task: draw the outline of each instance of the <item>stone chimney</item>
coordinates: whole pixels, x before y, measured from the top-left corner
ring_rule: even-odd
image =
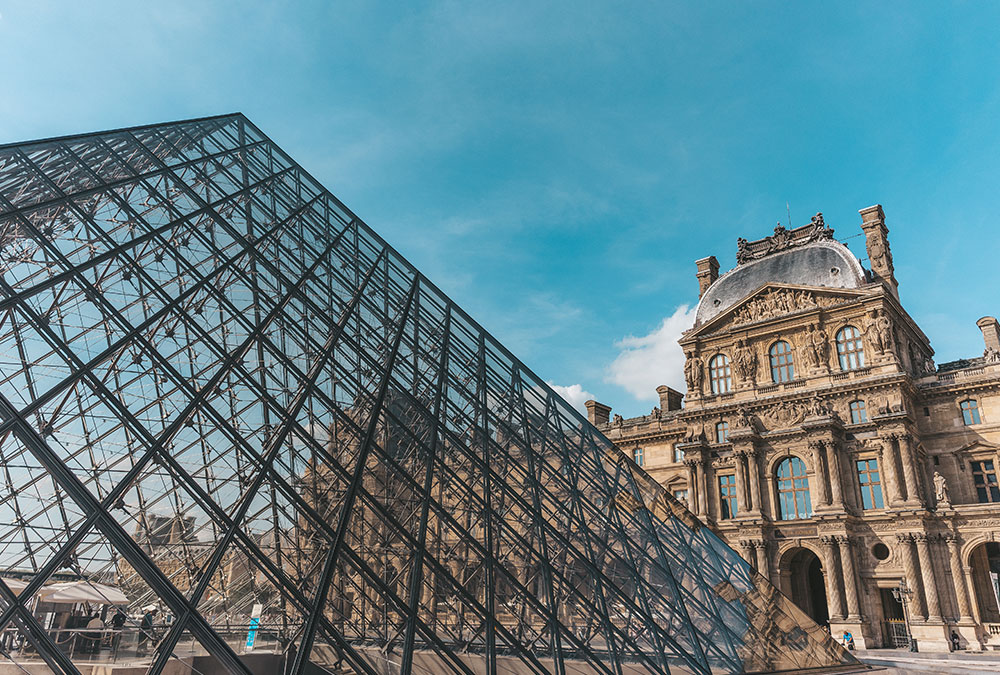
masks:
[[[699,298],[703,295],[708,288],[718,279],[719,265],[717,260],[713,255],[696,261],[697,271],[696,276],[699,283]]]
[[[859,210],[862,217],[862,229],[866,237],[866,247],[871,270],[878,278],[887,284],[891,292],[898,298],[898,284],[894,276],[894,267],[888,239],[888,229],[885,224],[885,216],[881,205],[876,205]]]
[[[595,426],[599,426],[608,424],[612,408],[593,400],[587,400],[585,404],[588,414],[588,421]]]
[[[1000,324],[996,318],[991,316],[987,316],[980,319],[976,322],[982,331],[986,350],[1000,351]]]
[[[659,395],[660,401],[660,408],[662,412],[680,410],[682,406],[682,401],[684,394],[664,385],[660,385],[656,390]]]

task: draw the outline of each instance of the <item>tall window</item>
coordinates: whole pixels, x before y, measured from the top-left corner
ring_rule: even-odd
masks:
[[[727,475],[721,475],[718,477],[721,508],[721,518],[724,519],[734,518],[737,514],[737,503],[735,473]]]
[[[960,403],[963,419],[965,425],[979,424],[981,421],[977,400],[973,399],[967,399]]]
[[[811,502],[805,464],[797,457],[789,457],[780,463],[777,470],[780,515],[782,520],[789,520],[801,518],[807,518],[811,516]]]
[[[867,422],[866,406],[864,400],[857,400],[850,402],[849,407],[851,423],[856,424]]]
[[[635,463],[639,466],[644,466],[644,449],[640,447],[634,448],[634,459]]]
[[[979,503],[989,503],[1000,502],[1000,488],[998,485],[996,472],[993,460],[985,460],[983,461],[976,461],[971,463],[974,486],[976,490]]]
[[[769,352],[772,381],[776,383],[791,381],[794,377],[794,368],[792,352],[789,344],[785,341],[778,341],[771,346]]]
[[[716,442],[721,443],[728,442],[729,434],[729,427],[727,422],[723,421],[719,422],[715,425],[716,437]]]
[[[839,330],[835,336],[838,356],[841,370],[851,370],[864,367],[864,348],[861,333],[856,327],[849,325]]]
[[[723,354],[718,354],[710,360],[709,365],[711,390],[713,394],[727,393],[732,389],[732,377],[731,366],[728,357]]]
[[[876,458],[867,460],[858,460],[856,464],[860,483],[862,500],[862,505],[865,510],[876,508],[880,509],[884,507],[881,482]]]
[[[674,445],[673,455],[675,463],[680,463],[684,461],[684,450],[675,446]]]

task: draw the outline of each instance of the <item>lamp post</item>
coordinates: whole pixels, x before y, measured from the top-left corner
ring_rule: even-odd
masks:
[[[908,617],[908,603],[913,594],[913,590],[908,587],[905,578],[900,579],[898,588],[893,589],[892,592],[895,599],[902,604],[904,617],[904,623],[909,643],[909,649],[912,653],[918,651],[916,640],[913,637],[910,628]]]

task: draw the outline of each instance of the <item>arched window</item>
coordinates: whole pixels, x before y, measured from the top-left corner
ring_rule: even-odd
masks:
[[[851,370],[864,367],[864,348],[861,333],[856,327],[849,325],[839,330],[836,335],[836,347],[841,370]]]
[[[967,399],[960,403],[964,424],[967,425],[978,424],[982,422],[978,408],[978,402],[974,399]]]
[[[713,394],[727,393],[732,389],[732,375],[731,366],[728,357],[723,354],[718,354],[711,359],[709,363],[710,379],[711,390]]]
[[[850,402],[849,407],[851,423],[856,424],[867,422],[866,406],[864,400],[857,400]]]
[[[789,344],[785,341],[778,341],[772,345],[769,351],[771,373],[773,382],[778,383],[791,381],[794,377],[794,368],[792,352]]]
[[[789,457],[782,461],[777,467],[778,489],[780,516],[782,520],[788,520],[811,517],[811,502],[805,464],[797,457]]]
[[[715,424],[716,436],[716,442],[721,443],[728,442],[729,434],[729,426],[727,422],[722,421]]]

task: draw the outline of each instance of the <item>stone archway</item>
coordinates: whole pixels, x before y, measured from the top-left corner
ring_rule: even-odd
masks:
[[[828,625],[829,615],[822,564],[819,557],[808,548],[798,547],[785,552],[779,564],[779,571],[782,591],[819,625]]]
[[[984,623],[1000,623],[1000,607],[997,600],[992,574],[1000,574],[1000,544],[993,542],[984,542],[975,546],[969,554],[969,562],[971,569],[972,587],[972,594],[979,612],[980,620]]]

